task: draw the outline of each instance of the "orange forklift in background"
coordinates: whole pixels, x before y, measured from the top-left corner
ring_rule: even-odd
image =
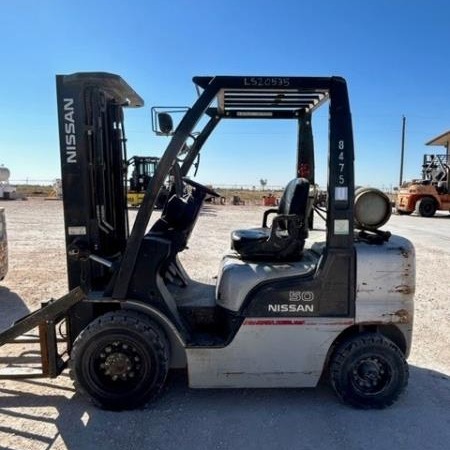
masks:
[[[450,183],[449,168],[450,160],[449,154],[450,140],[450,131],[449,131],[429,141],[426,145],[442,145],[446,146],[447,150],[446,154],[425,154],[422,167],[422,179],[414,180],[404,183],[400,188],[395,205],[398,215],[410,215],[415,211],[423,217],[430,217],[434,216],[437,210],[441,210],[450,211]]]

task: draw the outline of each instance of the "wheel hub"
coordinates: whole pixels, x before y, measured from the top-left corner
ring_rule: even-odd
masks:
[[[136,371],[139,371],[141,367],[141,359],[136,349],[126,343],[116,341],[104,347],[99,356],[99,363],[100,371],[107,377],[115,381],[119,379],[122,380],[128,380],[135,377]]]
[[[360,390],[367,391],[377,391],[383,388],[386,382],[386,369],[383,363],[377,358],[367,358],[359,361],[354,367],[352,381]]]
[[[106,358],[104,365],[106,370],[112,375],[117,375],[119,376],[125,374],[130,371],[131,367],[131,362],[129,358],[125,354],[121,353],[114,353]]]

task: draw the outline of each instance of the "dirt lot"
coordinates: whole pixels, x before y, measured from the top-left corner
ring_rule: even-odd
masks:
[[[380,411],[359,411],[340,404],[328,386],[321,386],[317,389],[263,390],[189,390],[183,373],[173,374],[162,396],[145,410],[122,413],[99,411],[73,392],[73,385],[65,374],[56,380],[0,381],[0,448],[17,449],[186,449],[283,449],[292,448],[315,449],[358,449],[362,448],[431,449],[449,448],[450,436],[450,289],[448,272],[450,267],[450,216],[446,214],[431,219],[393,216],[386,228],[411,239],[417,248],[417,282],[415,328],[412,353],[409,359],[411,374],[407,393],[391,409]],[[13,320],[38,307],[40,301],[67,293],[66,281],[62,207],[61,202],[32,199],[26,202],[2,203],[6,209],[10,248],[10,272],[0,285],[0,329],[7,327]],[[215,275],[218,265],[217,253],[222,253],[228,248],[229,233],[232,228],[255,226],[261,221],[263,207],[210,206],[203,211],[191,242],[190,248],[182,258],[193,278],[209,278]],[[9,349],[2,348],[0,353],[3,357]]]

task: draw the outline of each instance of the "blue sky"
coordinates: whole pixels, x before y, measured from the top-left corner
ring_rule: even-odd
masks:
[[[151,134],[150,107],[154,105],[190,105],[197,97],[191,80],[194,75],[341,75],[347,79],[352,107],[356,155],[356,184],[386,187],[398,184],[402,114],[408,118],[404,179],[419,177],[422,153],[444,150],[424,146],[425,142],[450,128],[450,67],[449,24],[450,4],[444,0],[339,0],[216,1],[196,0],[96,0],[59,1],[55,0],[16,0],[0,2],[1,71],[0,76],[0,163],[10,168],[13,180],[52,180],[60,175],[54,75],[81,71],[106,71],[119,74],[147,101],[144,109],[128,111],[126,117],[129,154],[161,155],[168,140]],[[277,121],[222,122],[204,149],[198,181],[215,184],[259,185],[260,178],[267,178],[269,185],[284,185],[294,174],[296,131],[293,123]],[[316,119],[317,180],[323,185],[326,179],[326,107]]]

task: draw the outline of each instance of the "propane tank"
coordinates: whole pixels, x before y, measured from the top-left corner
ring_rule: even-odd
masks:
[[[389,198],[386,194],[379,190],[374,188],[358,188],[355,192],[354,219],[355,228],[374,231],[384,225],[389,219],[391,215],[392,209]]]
[[[10,173],[9,169],[3,166],[0,166],[0,182],[8,182],[10,175]]]

